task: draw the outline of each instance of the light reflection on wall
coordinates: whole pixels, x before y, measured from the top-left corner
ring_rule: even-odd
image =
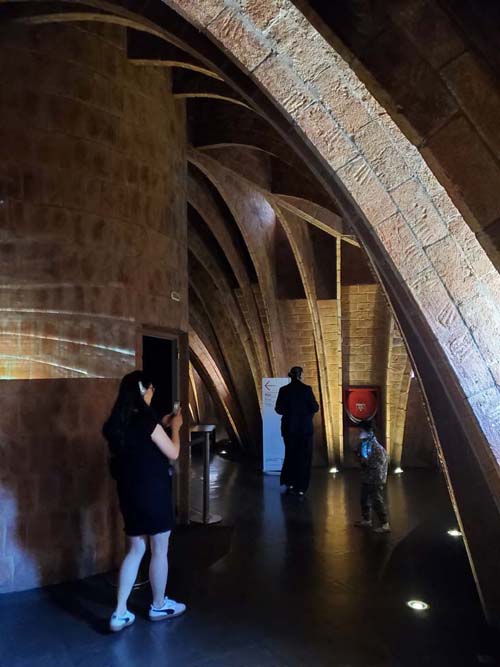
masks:
[[[53,373],[40,371],[34,375],[33,371],[39,364],[42,368],[49,366],[64,372],[56,374],[60,377],[72,377],[74,374],[84,376],[89,376],[88,372],[83,369],[75,368],[58,364],[52,362],[35,359],[28,357],[8,355],[0,355],[0,380],[29,379],[43,379],[53,377]],[[65,371],[71,373],[69,375]]]
[[[3,313],[0,335],[0,380],[98,377],[120,377],[135,366],[135,323],[125,319],[94,316],[87,314],[61,312],[57,313],[40,310],[33,314],[32,309],[11,309]]]

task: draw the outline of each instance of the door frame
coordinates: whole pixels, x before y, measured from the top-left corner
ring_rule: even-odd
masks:
[[[184,422],[180,432],[181,448],[178,463],[178,481],[175,494],[177,507],[178,523],[183,524],[189,524],[190,508],[190,480],[191,458],[189,442],[189,341],[187,331],[143,323],[137,327],[136,338],[136,367],[142,369],[143,336],[148,336],[176,341],[177,350],[176,371],[176,383],[175,400],[179,400],[183,408]]]

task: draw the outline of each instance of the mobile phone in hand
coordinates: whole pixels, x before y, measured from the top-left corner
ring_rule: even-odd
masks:
[[[176,415],[179,413],[180,407],[180,401],[175,401],[173,405],[172,415]]]

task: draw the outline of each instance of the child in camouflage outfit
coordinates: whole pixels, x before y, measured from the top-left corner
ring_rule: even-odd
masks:
[[[361,506],[362,520],[354,524],[359,527],[372,527],[372,507],[380,522],[380,526],[373,531],[379,533],[386,533],[390,531],[384,497],[388,466],[388,459],[386,450],[377,440],[370,422],[362,422],[358,425],[359,429],[360,446],[357,451],[361,466]]]

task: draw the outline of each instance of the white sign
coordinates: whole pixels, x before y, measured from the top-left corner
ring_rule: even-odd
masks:
[[[262,385],[263,427],[263,472],[272,473],[280,472],[281,470],[284,458],[284,445],[281,433],[281,416],[275,412],[275,407],[279,389],[290,382],[290,378],[262,378]]]

